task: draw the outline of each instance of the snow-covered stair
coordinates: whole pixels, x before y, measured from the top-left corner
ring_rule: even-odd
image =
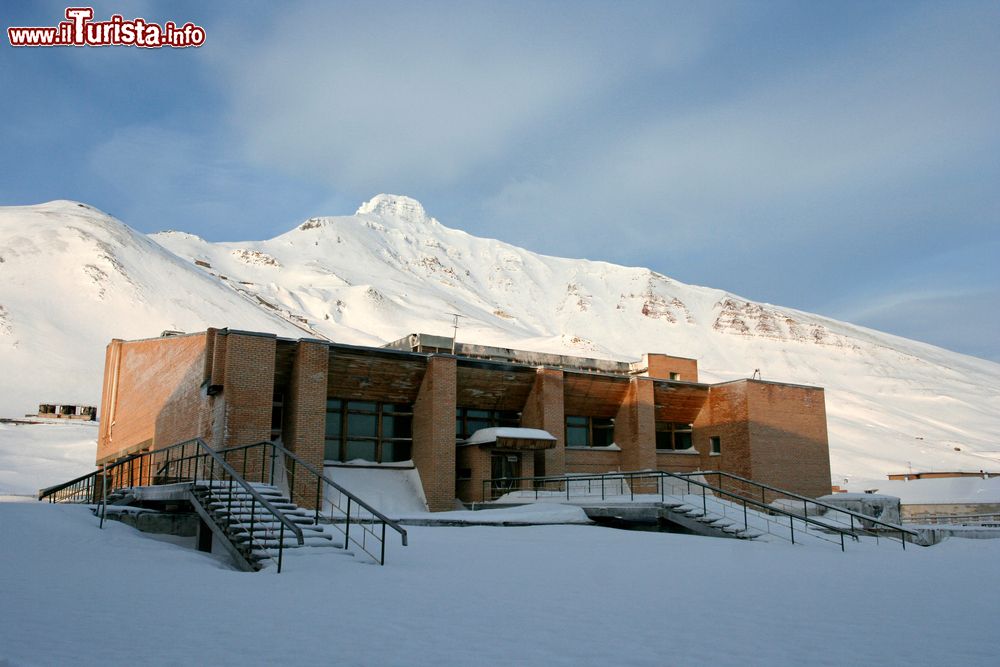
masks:
[[[283,524],[259,503],[242,487],[224,482],[198,481],[192,486],[192,496],[203,511],[215,525],[218,536],[221,532],[250,569],[259,570],[269,561],[277,559],[279,543],[285,549],[305,547],[344,547],[343,543],[334,539],[324,526],[316,523],[316,513],[290,502],[283,492],[273,485],[252,483],[252,488],[285,518],[300,528],[303,534],[303,545],[299,543],[293,531],[286,527],[282,530]]]

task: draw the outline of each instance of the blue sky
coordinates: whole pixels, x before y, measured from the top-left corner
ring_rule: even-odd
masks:
[[[206,28],[207,42],[199,49],[72,48],[16,49],[0,46],[0,204],[28,204],[64,197],[91,203],[143,231],[178,228],[215,240],[270,238],[312,215],[348,214],[379,191],[411,195],[444,224],[551,255],[584,257],[652,268],[682,281],[722,288],[749,298],[829,315],[1000,362],[1000,2],[453,2],[156,3],[96,2],[95,19],[118,13],[159,23],[191,21]],[[66,4],[9,2],[2,7],[3,25],[56,25]]]

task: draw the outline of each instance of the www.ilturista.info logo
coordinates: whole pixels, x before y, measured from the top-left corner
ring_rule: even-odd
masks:
[[[189,22],[180,27],[171,20],[161,25],[138,18],[127,20],[115,13],[108,21],[92,21],[95,11],[90,7],[70,7],[65,10],[66,21],[61,21],[56,27],[9,27],[7,31],[10,44],[15,47],[94,46],[134,46],[144,48],[170,47],[175,48],[198,47],[205,43],[206,33],[204,28]]]

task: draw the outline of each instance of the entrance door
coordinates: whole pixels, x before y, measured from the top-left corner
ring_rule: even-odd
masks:
[[[519,483],[512,480],[521,476],[521,466],[520,453],[500,452],[492,452],[491,457],[491,475],[494,497],[498,497],[509,490],[519,487]]]

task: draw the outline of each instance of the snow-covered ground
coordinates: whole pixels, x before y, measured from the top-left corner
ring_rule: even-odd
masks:
[[[0,586],[0,663],[6,667],[77,664],[216,665],[327,664],[358,665],[671,665],[822,664],[996,665],[1000,540],[950,540],[931,548],[852,550],[730,540],[584,526],[410,528],[411,547],[391,546],[386,567],[369,565],[327,549],[301,550],[288,556],[283,574],[235,572],[218,558],[147,536],[112,521],[101,532],[86,507],[0,502],[3,542]]]
[[[67,481],[95,470],[97,427],[96,423],[66,421],[40,424],[0,423],[0,495],[35,495],[39,489]]]

